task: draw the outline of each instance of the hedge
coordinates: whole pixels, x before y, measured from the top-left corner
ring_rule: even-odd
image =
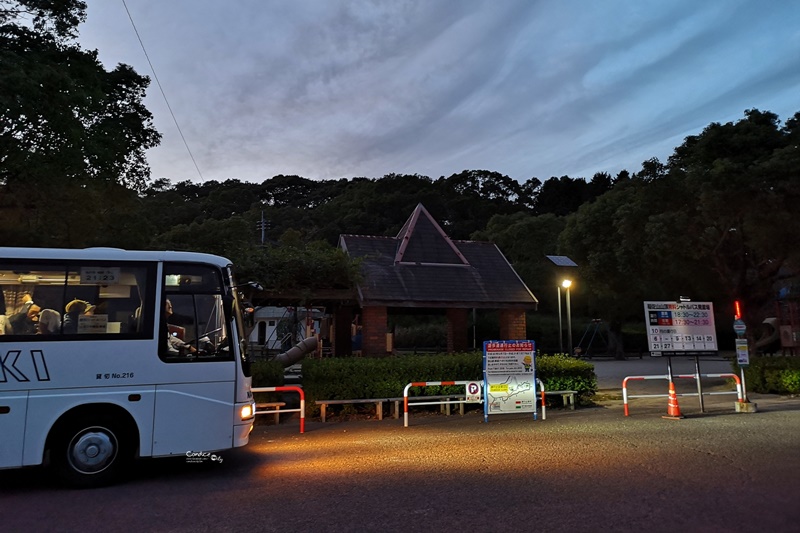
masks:
[[[251,363],[252,379],[252,388],[263,387],[275,387],[284,385],[284,375],[285,369],[283,364],[273,361],[259,361]],[[257,402],[271,402],[280,400],[280,393],[256,393],[254,396]]]
[[[467,353],[393,356],[382,358],[347,358],[305,359],[302,364],[303,386],[307,402],[311,403],[316,399],[359,399],[401,397],[405,386],[410,382],[425,381],[441,381],[482,380],[482,352]],[[579,394],[578,402],[587,403],[598,388],[593,364],[561,355],[551,356],[537,356],[537,377],[545,384],[545,390],[576,390]],[[465,389],[461,386],[413,387],[408,394],[412,396],[463,394]]]
[[[745,384],[748,392],[771,394],[800,394],[800,357],[772,357],[756,356],[750,358],[749,366],[745,370]],[[734,362],[735,372],[740,373],[740,367]]]

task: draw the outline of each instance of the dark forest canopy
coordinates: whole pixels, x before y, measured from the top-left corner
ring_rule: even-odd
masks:
[[[709,124],[700,134],[687,137],[666,162],[647,160],[638,172],[597,173],[590,179],[565,176],[519,182],[492,170],[468,170],[441,178],[403,174],[319,181],[293,175],[277,175],[257,184],[236,180],[172,183],[163,179],[151,180],[144,152],[161,140],[142,101],[149,80],[124,64],[106,72],[94,51],[82,51],[74,42],[77,27],[85,16],[85,3],[75,0],[0,0],[0,246],[108,247],[197,250],[229,256],[244,274],[277,289],[342,288],[356,277],[354,266],[335,247],[340,234],[395,235],[418,203],[422,203],[453,239],[478,239],[496,242],[547,309],[555,280],[544,254],[567,254],[579,264],[575,290],[587,313],[602,313],[607,317],[640,316],[643,299],[672,299],[685,294],[727,305],[735,298],[743,299],[750,324],[769,312],[777,285],[800,266],[795,236],[800,234],[800,112],[782,123],[774,113],[751,109],[737,122]]]
[[[491,216],[521,213],[532,216],[547,214],[566,215],[611,189],[615,180],[602,172],[589,182],[564,176],[541,182],[535,178],[522,185],[505,175],[485,170],[466,170],[448,177],[434,180],[426,176],[389,174],[381,178],[359,178],[317,181],[297,176],[278,175],[259,184],[236,180],[208,181],[200,184],[187,181],[172,184],[165,180],[157,180],[141,194],[143,206],[153,211],[146,216],[161,228],[226,219],[234,215],[247,217],[254,229],[263,215],[268,225],[265,234],[266,241],[276,241],[286,230],[299,230],[307,240],[323,240],[335,246],[341,233],[381,235],[395,235],[418,203],[423,203],[454,239],[469,239],[474,232],[485,229]]]

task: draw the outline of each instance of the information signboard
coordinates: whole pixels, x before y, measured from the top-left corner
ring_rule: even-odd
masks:
[[[747,339],[736,339],[735,343],[737,359],[737,364],[742,368],[747,368],[749,365],[749,350],[748,343]]]
[[[530,412],[536,413],[535,382],[535,343],[531,340],[508,340],[504,341],[484,341],[484,371],[485,395],[484,412],[487,419],[489,414],[500,414]]]
[[[651,356],[674,355],[698,355],[718,351],[714,321],[713,304],[709,302],[691,302],[649,301],[644,303],[645,317],[647,328],[649,349]]]

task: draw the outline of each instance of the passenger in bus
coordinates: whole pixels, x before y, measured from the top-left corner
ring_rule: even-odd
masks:
[[[11,313],[7,313],[7,322],[11,329],[9,334],[21,332],[24,328],[23,323],[26,319],[27,313],[34,304],[33,298],[30,293],[25,292],[18,297],[13,298],[15,301],[7,311],[15,311]]]
[[[93,313],[94,306],[85,300],[74,299],[65,306],[65,313],[63,321],[63,333],[77,333],[79,318],[82,315],[88,315]]]
[[[48,335],[56,334],[60,333],[61,323],[61,318],[60,313],[52,309],[44,309],[39,313],[38,328],[37,334]]]
[[[16,312],[22,312],[26,313],[29,309],[34,303],[33,299],[30,293],[26,292],[21,295],[21,302],[22,300],[21,308]]]
[[[170,334],[168,325],[173,314],[173,306],[169,299],[166,300],[164,328],[167,339],[166,348],[169,355],[185,355],[197,353],[197,349],[192,345],[179,338],[178,336]]]
[[[41,308],[31,301],[30,305],[26,305],[27,309],[23,308],[23,310],[9,317],[9,321],[12,327],[14,334],[21,335],[32,335],[37,333],[37,324]]]
[[[4,335],[13,334],[13,329],[11,325],[7,316],[3,314],[4,315],[0,315],[0,335]]]

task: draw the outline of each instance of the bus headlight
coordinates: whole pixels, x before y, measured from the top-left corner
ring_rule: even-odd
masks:
[[[242,406],[240,412],[240,416],[242,420],[246,420],[252,418],[255,413],[255,402],[251,402],[250,404]]]

